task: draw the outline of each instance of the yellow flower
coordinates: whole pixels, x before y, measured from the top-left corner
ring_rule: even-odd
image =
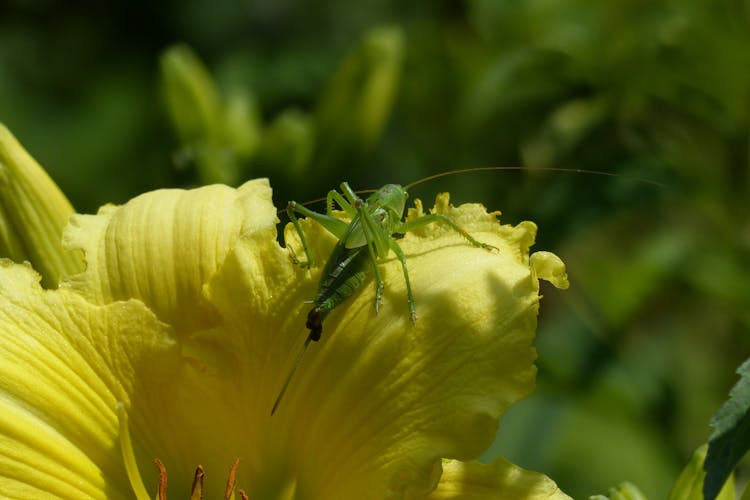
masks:
[[[0,495],[12,498],[133,498],[134,492],[153,499],[159,485],[155,458],[164,464],[173,498],[187,498],[198,463],[205,472],[205,498],[222,498],[229,469],[239,457],[235,483],[253,499],[282,498],[315,499],[453,498],[568,499],[546,476],[521,470],[502,460],[487,466],[472,461],[491,444],[503,410],[532,391],[535,376],[533,340],[538,306],[538,278],[554,278],[564,286],[564,266],[553,254],[527,255],[536,229],[533,224],[501,225],[479,205],[450,206],[446,196],[439,198],[435,210],[447,213],[478,239],[498,248],[492,252],[471,247],[450,230],[434,224],[399,240],[406,255],[420,320],[410,323],[401,268],[395,259],[381,264],[386,286],[380,314],[374,312],[374,286],[370,282],[328,316],[321,341],[311,345],[279,409],[271,417],[270,409],[307,331],[304,322],[322,265],[306,270],[292,264],[288,252],[276,242],[276,214],[267,180],[254,180],[236,189],[215,185],[192,190],[162,190],[144,194],[119,207],[106,206],[96,216],[74,215],[63,238],[66,248],[85,253],[87,270],[62,282],[57,290],[42,290],[31,267],[4,261],[0,267]],[[302,221],[320,262],[331,249],[335,239],[310,222]]]

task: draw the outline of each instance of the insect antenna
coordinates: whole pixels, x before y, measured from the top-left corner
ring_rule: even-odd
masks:
[[[286,379],[284,384],[275,401],[271,411],[271,417],[275,413],[284,395],[288,388],[293,377],[296,372],[304,354],[313,338],[312,335],[308,335],[304,343],[301,347],[298,353],[294,363]]]
[[[641,182],[661,187],[665,187],[662,183],[646,178],[602,171],[583,169],[570,169],[554,167],[536,167],[514,166],[488,166],[486,167],[477,167],[455,170],[434,174],[423,178],[406,185],[404,189],[408,190],[417,185],[439,178],[466,173],[477,172],[512,170],[543,171],[596,175],[632,179]]]
[[[410,183],[403,187],[407,191],[413,187],[432,180],[445,177],[467,173],[494,171],[543,171],[582,174],[631,179],[640,182],[660,187],[666,187],[663,183],[648,178],[617,173],[586,169],[572,169],[556,167],[511,166],[486,166],[484,167],[476,167],[454,170],[433,174]],[[307,206],[326,201],[327,197],[321,197],[306,201],[300,204]],[[366,189],[354,191],[359,195],[373,193],[376,189]],[[277,213],[281,215],[286,209],[280,209]]]

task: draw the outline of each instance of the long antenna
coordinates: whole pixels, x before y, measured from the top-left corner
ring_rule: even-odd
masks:
[[[545,171],[595,175],[619,178],[625,178],[660,187],[666,186],[662,183],[648,178],[610,172],[585,169],[570,169],[555,167],[512,166],[486,166],[461,169],[443,172],[431,175],[420,179],[404,186],[404,189],[408,190],[417,185],[439,178],[451,176],[466,173],[493,171]],[[301,204],[307,206],[319,202],[326,201],[327,197],[322,197],[306,201]],[[355,194],[365,194],[375,192],[375,189],[356,190]],[[284,209],[277,211],[278,215],[283,213]]]
[[[283,397],[289,386],[294,374],[295,374],[301,361],[303,356],[307,349],[312,339],[312,335],[308,335],[308,336],[304,343],[301,347],[296,358],[291,370],[288,375],[286,380],[282,388],[275,401],[271,411],[271,417],[275,413]]]
[[[466,173],[490,171],[507,170],[546,171],[582,174],[598,175],[602,176],[627,178],[661,187],[665,186],[661,183],[650,179],[609,172],[584,169],[570,169],[553,167],[506,166],[488,166],[480,167],[468,168],[443,172],[428,176],[413,182],[403,187],[407,190],[415,186],[434,179]]]

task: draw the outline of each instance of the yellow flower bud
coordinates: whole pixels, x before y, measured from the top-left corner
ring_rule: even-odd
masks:
[[[221,118],[221,98],[211,76],[201,61],[187,46],[179,45],[170,48],[161,56],[161,67],[165,98],[174,126],[181,141],[186,144],[202,141],[218,131]]]
[[[79,272],[85,268],[81,252],[64,251],[61,244],[62,230],[74,208],[58,187],[41,167],[19,143],[6,127],[0,123],[0,256],[19,262],[28,261],[41,276],[43,287],[55,288],[61,277]]]
[[[403,36],[400,29],[388,26],[376,28],[367,33],[357,48],[339,67],[329,82],[320,99],[316,114],[319,136],[319,148],[318,155],[323,165],[350,154],[360,154],[370,149],[379,138],[390,114],[395,94],[399,84],[403,51]]]

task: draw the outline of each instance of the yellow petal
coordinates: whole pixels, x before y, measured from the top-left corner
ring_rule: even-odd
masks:
[[[6,127],[0,124],[0,256],[10,258],[17,262],[29,261],[41,275],[43,286],[50,288],[56,287],[62,275],[80,272],[83,268],[82,254],[64,251],[61,244],[63,228],[73,211],[69,201],[41,167],[24,149]]]
[[[133,498],[118,450],[118,426],[115,408],[118,400],[133,412],[135,425],[144,436],[160,393],[155,392],[175,369],[176,351],[168,331],[141,303],[134,301],[95,306],[68,290],[44,291],[39,287],[38,278],[29,268],[3,261],[0,265],[0,491],[5,495],[18,498]],[[148,443],[145,439],[138,450],[142,453]]]
[[[202,298],[202,288],[218,269],[241,235],[261,231],[270,238],[275,238],[276,211],[270,201],[271,193],[266,179],[249,182],[237,189],[214,185],[188,191],[175,189],[150,192],[135,198],[124,205],[103,207],[97,215],[75,215],[65,232],[65,243],[68,247],[84,250],[87,267],[86,271],[65,283],[96,302],[105,304],[117,300],[140,299],[165,322],[175,327],[181,335],[217,322],[213,310]]]
[[[503,459],[499,459],[492,464],[483,464],[476,462],[461,462],[453,460],[448,460],[443,463],[443,472],[436,490],[426,498],[432,500],[540,500],[563,500],[571,498],[564,494],[550,478],[538,473],[524,470]]]

